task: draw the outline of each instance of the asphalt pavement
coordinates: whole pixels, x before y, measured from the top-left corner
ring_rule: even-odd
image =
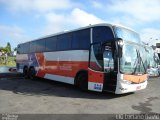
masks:
[[[125,94],[121,95],[117,95],[105,92],[104,93],[92,92],[83,92],[74,86],[62,83],[47,80],[38,78],[34,80],[24,79],[21,74],[5,74],[1,73],[0,76],[0,113],[23,113],[27,114],[32,113],[30,114],[36,113],[43,114],[47,113],[48,114],[98,114],[133,113],[159,113],[160,109],[159,104],[160,106],[160,78],[153,78],[149,79],[147,88],[144,90],[138,91],[134,93]]]

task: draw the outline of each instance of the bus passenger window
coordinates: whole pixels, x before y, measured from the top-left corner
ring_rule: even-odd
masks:
[[[84,29],[82,30],[78,30],[80,31],[73,32],[72,47],[72,49],[79,49],[88,50],[90,45],[90,29]]]
[[[47,53],[49,51],[56,51],[57,49],[56,50],[57,40],[57,36],[51,36],[53,37],[46,38],[46,49]]]

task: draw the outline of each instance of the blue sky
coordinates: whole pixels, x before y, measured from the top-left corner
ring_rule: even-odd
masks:
[[[131,28],[140,33],[142,40],[151,44],[155,44],[155,42],[160,42],[160,0],[0,0],[0,46],[5,46],[7,42],[10,42],[13,47],[16,47],[18,43],[20,43],[41,37],[46,35],[51,34],[65,30],[69,30],[91,24],[102,23],[106,22],[109,23],[120,24]]]

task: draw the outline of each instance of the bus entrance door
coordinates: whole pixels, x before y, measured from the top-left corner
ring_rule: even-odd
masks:
[[[89,62],[88,77],[88,90],[96,91],[101,92],[103,89],[104,76],[103,67],[103,55],[101,49],[101,45],[99,44],[92,44],[90,48]]]

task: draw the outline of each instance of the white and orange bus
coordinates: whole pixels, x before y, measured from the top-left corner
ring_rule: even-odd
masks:
[[[18,45],[17,50],[17,54],[16,58],[17,64],[17,70],[22,73],[23,73],[25,77],[34,78],[35,76],[52,80],[66,83],[75,85],[84,90],[89,90],[101,92],[106,91],[112,92],[116,94],[121,94],[130,92],[134,92],[138,90],[145,89],[147,85],[147,79],[148,79],[146,71],[147,67],[146,49],[141,43],[140,37],[136,32],[125,27],[109,24],[97,24],[85,27],[48,36],[24,43]]]

